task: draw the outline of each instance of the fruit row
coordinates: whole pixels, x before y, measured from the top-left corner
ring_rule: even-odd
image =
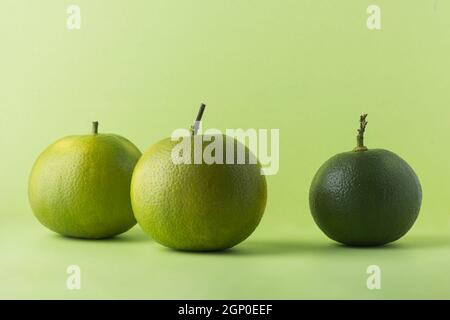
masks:
[[[232,143],[234,162],[230,163],[223,152],[220,161],[210,164],[173,163],[173,151],[180,141],[167,138],[151,146],[143,155],[132,142],[116,134],[103,134],[98,132],[98,123],[94,121],[92,134],[65,137],[52,144],[39,156],[34,165],[29,179],[29,200],[33,211],[38,220],[49,229],[65,236],[92,239],[112,237],[127,231],[137,223],[156,241],[172,249],[202,251],[221,250],[233,247],[247,238],[257,227],[264,213],[267,197],[267,188],[265,176],[261,174],[261,166],[258,162],[237,164],[238,150],[244,150],[246,159],[254,156],[248,148],[235,139]],[[420,183],[412,168],[395,153],[381,149],[368,149],[364,144],[364,134],[367,126],[366,115],[361,115],[357,138],[357,145],[353,150],[333,156],[320,167],[312,182],[309,196],[311,213],[318,226],[328,237],[344,244],[364,246],[382,245],[399,239],[412,227],[420,210],[422,194]],[[198,126],[205,108],[202,104],[191,134],[181,139],[194,150]],[[202,152],[212,147],[202,141],[201,148]]]

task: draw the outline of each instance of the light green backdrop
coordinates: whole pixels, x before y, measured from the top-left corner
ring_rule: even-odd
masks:
[[[66,30],[67,1],[53,0],[40,1],[2,0],[0,9],[0,298],[412,298],[450,298],[450,221],[449,208],[450,172],[449,131],[450,103],[450,5],[449,1],[365,0],[340,1],[272,0],[158,0],[148,1],[76,0],[82,15],[81,30]],[[208,105],[203,127],[226,128],[279,128],[281,141],[280,172],[268,178],[269,196],[265,215],[258,229],[246,242],[228,252],[212,254],[175,253],[149,240],[137,227],[115,240],[87,241],[64,239],[41,227],[29,209],[26,192],[28,175],[35,158],[48,144],[65,135],[89,132],[91,120],[100,120],[100,131],[122,134],[144,150],[179,127],[189,127],[202,100]],[[358,118],[361,112],[369,112],[366,142],[368,147],[386,148],[399,154],[416,170],[424,190],[423,206],[417,223],[407,236],[393,245],[375,249],[355,249],[336,245],[317,229],[308,211],[308,188],[314,173],[328,157],[354,147]],[[66,288],[66,267],[71,264],[80,265],[82,272],[82,290],[72,292]],[[369,291],[366,287],[366,267],[372,264],[380,265],[382,272],[382,290]],[[368,4],[381,6],[382,31],[369,31],[366,26]]]

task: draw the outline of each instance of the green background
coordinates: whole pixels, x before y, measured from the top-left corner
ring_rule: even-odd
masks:
[[[371,1],[241,0],[73,1],[81,7],[81,30],[66,30],[68,1],[52,0],[42,1],[2,0],[0,8],[0,298],[295,298],[450,298],[449,140],[450,94],[450,3],[446,1]],[[131,139],[142,151],[177,128],[190,125],[202,100],[208,105],[203,128],[280,128],[280,169],[277,175],[268,177],[268,205],[260,226],[248,240],[228,252],[207,254],[181,253],[164,248],[147,238],[138,227],[115,239],[99,241],[72,240],[60,237],[42,227],[33,216],[27,201],[27,180],[33,162],[44,148],[58,138],[71,134],[89,133],[92,120],[100,120],[100,131],[117,133]],[[359,115],[362,111],[369,113],[366,146],[389,149],[402,156],[416,171],[422,183],[424,195],[422,209],[416,225],[402,240],[383,248],[363,249],[342,247],[327,239],[314,224],[308,209],[309,182],[320,165],[333,154],[353,149]],[[80,265],[82,272],[82,290],[72,292],[66,288],[66,267],[71,264]],[[374,263],[382,269],[382,289],[370,291],[366,287],[366,267]],[[366,28],[367,8],[371,3],[381,6],[382,31],[371,31]]]

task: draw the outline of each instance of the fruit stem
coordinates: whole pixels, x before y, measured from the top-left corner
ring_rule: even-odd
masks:
[[[352,151],[364,151],[368,150],[367,147],[364,146],[364,135],[366,126],[368,123],[366,120],[366,118],[368,114],[364,114],[360,116],[360,128],[356,131],[358,131],[357,140],[357,145],[355,149]]]
[[[93,135],[97,135],[98,133],[98,125],[99,125],[98,121],[94,121],[96,122],[92,122],[92,133]]]
[[[196,135],[199,129],[201,120],[206,106],[203,102],[200,106],[198,113],[193,125],[191,127],[191,131],[192,135]]]

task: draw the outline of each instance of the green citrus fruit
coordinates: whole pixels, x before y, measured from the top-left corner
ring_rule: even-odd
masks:
[[[172,151],[179,142],[165,139],[152,146],[142,157],[136,166],[131,183],[131,197],[134,213],[139,225],[156,241],[163,245],[174,249],[200,251],[219,250],[232,247],[244,240],[253,232],[259,223],[265,208],[267,191],[265,178],[261,173],[261,167],[259,163],[236,164],[237,152],[234,152],[234,164],[226,164],[226,154],[225,150],[220,158],[224,164],[217,163],[207,164],[203,161],[199,164],[175,164],[172,160]],[[247,160],[250,155],[249,149],[233,139],[221,135],[224,151],[228,142],[237,149],[243,146]],[[191,146],[191,161],[194,157],[194,137],[187,137]],[[202,153],[207,148],[208,142],[201,142],[198,149]]]
[[[378,149],[368,150],[363,143],[363,135],[366,125],[365,114],[361,118],[361,126],[358,137],[358,145],[352,152],[345,152],[334,156],[324,163],[315,175],[310,188],[310,206],[313,218],[322,231],[333,240],[349,245],[364,246],[382,245],[397,240],[407,233],[413,225],[418,215],[421,206],[422,192],[420,183],[414,171],[404,160],[394,153],[386,150]]]
[[[97,123],[94,123],[94,129],[93,134],[64,137],[51,145],[39,156],[34,165],[29,180],[29,200],[33,211],[38,220],[49,229],[66,236],[85,238],[101,238],[110,237],[125,232],[136,224],[131,205],[129,193],[132,171],[141,154],[139,150],[129,140],[114,134],[97,134]]]

